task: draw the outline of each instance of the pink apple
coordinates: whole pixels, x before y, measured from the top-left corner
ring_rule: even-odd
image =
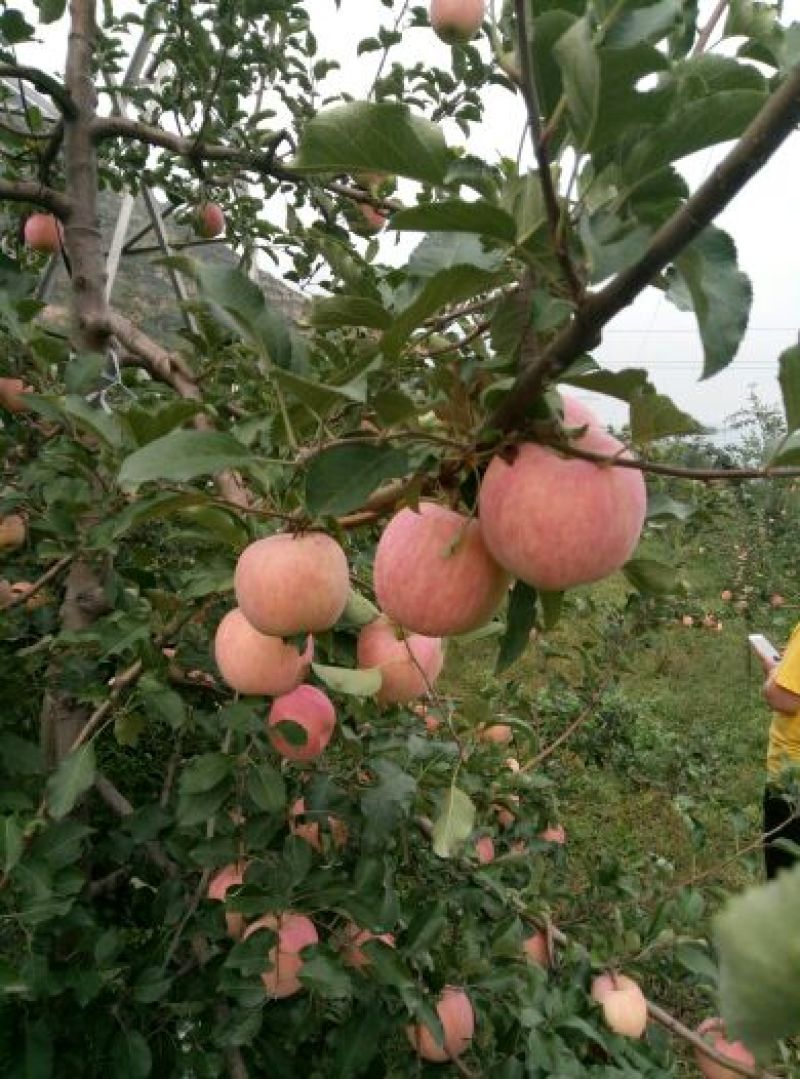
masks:
[[[198,207],[195,220],[196,230],[199,236],[206,239],[212,239],[224,233],[226,225],[224,213],[220,205],[214,202],[205,202]]]
[[[289,693],[279,697],[274,701],[267,719],[267,733],[274,748],[284,758],[295,761],[307,761],[315,759],[324,751],[334,732],[336,719],[334,707],[327,695],[317,688],[304,683]],[[292,722],[306,731],[306,741],[301,745],[294,745],[290,737],[275,728],[283,722]]]
[[[566,831],[562,825],[550,825],[537,836],[543,841],[563,846],[566,842]]]
[[[475,842],[474,847],[479,864],[488,864],[495,860],[495,849],[493,841],[490,836],[485,835],[478,838]]]
[[[630,558],[638,543],[646,512],[646,489],[641,471],[604,465],[562,455],[543,445],[525,442],[509,451],[509,459],[496,455],[488,466],[479,494],[480,526],[486,546],[494,559],[512,575],[541,590],[558,591],[602,579],[618,569]],[[589,426],[574,442],[575,447],[610,457],[619,456],[624,446],[601,428],[593,413],[569,397],[564,397],[566,427]]]
[[[419,1056],[428,1061],[436,1063],[442,1063],[459,1058],[468,1047],[474,1035],[475,1023],[474,1009],[468,996],[464,990],[453,986],[446,986],[443,991],[435,1008],[443,1028],[444,1040],[440,1042],[423,1022],[407,1028],[408,1037]]]
[[[247,862],[241,861],[226,866],[215,875],[208,884],[208,899],[224,902],[229,889],[242,885],[247,866]],[[245,923],[244,916],[238,913],[230,912],[225,915],[228,932],[231,937],[238,939],[242,936]]]
[[[377,696],[379,703],[404,703],[428,693],[441,672],[443,661],[441,640],[413,633],[405,635],[383,616],[363,627],[359,635],[357,647],[358,666],[362,669],[378,668],[381,672],[382,684]]]
[[[363,945],[372,940],[378,940],[390,947],[395,948],[395,940],[394,935],[390,933],[376,934],[366,929],[361,928],[353,923],[349,923],[342,934],[341,951],[342,959],[346,966],[361,970],[369,966],[370,960],[363,950]]]
[[[297,535],[279,534],[260,539],[247,546],[240,556],[235,570],[234,583],[237,601],[241,611],[254,628],[265,634],[284,637],[306,632],[321,632],[332,627],[342,615],[350,594],[349,573],[345,553],[337,542],[324,533],[306,533]]]
[[[592,984],[591,996],[601,1006],[606,1025],[614,1032],[635,1039],[640,1038],[645,1031],[648,1019],[647,1002],[638,984],[631,978],[622,974],[606,973],[595,978]]]
[[[545,968],[550,968],[552,965],[552,959],[547,934],[542,931],[537,931],[524,939],[522,946],[525,957],[530,961]]]
[[[472,39],[479,30],[485,17],[485,0],[431,0],[430,11],[430,22],[437,36],[447,44],[465,43]]]
[[[418,512],[406,507],[393,517],[384,530],[375,552],[374,575],[376,597],[381,608],[389,617],[410,631],[430,636],[447,636],[469,632],[487,623],[508,592],[509,578],[486,551],[478,522],[432,502],[421,502]]]
[[[308,636],[305,651],[301,654],[294,645],[284,642],[281,638],[265,635],[255,630],[239,609],[235,608],[227,613],[220,622],[214,641],[214,656],[223,678],[231,688],[242,694],[278,696],[289,692],[300,684],[306,675],[313,657],[313,638]]]
[[[482,729],[479,736],[482,741],[502,745],[507,745],[513,740],[513,730],[511,726],[507,724],[495,724]]]
[[[0,378],[0,407],[11,413],[20,413],[27,410],[28,406],[24,399],[25,394],[31,392],[31,387],[18,378]]]
[[[60,251],[63,240],[63,229],[59,220],[53,214],[35,213],[27,218],[24,228],[24,243],[31,250],[53,254]]]
[[[279,915],[267,915],[250,924],[243,935],[245,940],[260,929],[270,929],[277,933],[278,941],[269,951],[269,959],[273,968],[260,975],[268,996],[280,999],[294,995],[303,989],[298,977],[304,964],[301,953],[304,948],[318,943],[318,933],[313,923],[308,917],[293,913],[286,913]]]

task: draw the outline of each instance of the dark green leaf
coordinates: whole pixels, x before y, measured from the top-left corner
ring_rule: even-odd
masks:
[[[104,412],[99,406],[95,407],[90,404],[83,397],[75,395],[66,395],[61,402],[61,407],[64,413],[80,427],[88,431],[99,438],[113,448],[119,448],[123,445],[124,437],[122,422],[117,415]]]
[[[407,814],[413,802],[417,787],[416,780],[390,761],[380,760],[375,763],[374,770],[377,776],[377,784],[363,794],[361,800],[361,809],[364,819],[364,839],[366,845],[382,844],[387,836],[392,834],[402,818]]]
[[[124,460],[119,475],[119,484],[126,489],[133,489],[144,483],[157,480],[184,482],[202,476],[217,473],[227,469],[244,467],[254,459],[250,451],[229,434],[216,431],[175,430],[136,451]]]
[[[600,66],[589,17],[585,16],[577,22],[559,38],[554,47],[555,56],[560,66],[570,119],[577,143],[582,147],[588,144],[597,114],[600,90]]]
[[[752,299],[752,288],[748,277],[738,269],[736,249],[732,240],[725,232],[712,226],[706,229],[695,242],[675,260],[676,279],[667,295],[675,298],[679,306],[691,306],[696,316],[704,349],[705,358],[702,377],[711,377],[729,364],[736,355],[747,327]]]
[[[617,398],[629,403],[635,398],[652,389],[649,382],[647,369],[627,368],[620,371],[597,370],[586,374],[564,374],[562,381],[577,387]]]
[[[791,434],[800,427],[800,345],[795,345],[785,350],[779,357],[779,379],[787,425],[787,433]]]
[[[510,595],[508,607],[506,631],[500,643],[495,671],[498,675],[513,664],[524,652],[529,642],[530,633],[536,624],[537,594],[536,589],[522,581],[517,581]]]
[[[679,409],[668,396],[655,393],[643,393],[632,398],[630,407],[631,440],[636,443],[644,443],[675,435],[703,433],[704,429],[698,422]]]
[[[111,1076],[115,1079],[146,1079],[151,1074],[152,1066],[152,1057],[146,1041],[142,1034],[137,1031],[126,1029],[119,1032],[114,1039],[111,1052]]]
[[[340,965],[334,962],[326,956],[317,955],[304,961],[299,977],[301,983],[324,999],[341,1000],[349,998],[352,994],[353,989],[352,980],[348,972]]]
[[[547,218],[541,186],[537,173],[529,173],[510,179],[503,190],[501,197],[502,205],[517,223],[517,245],[523,245],[545,224]]]
[[[517,231],[516,222],[510,214],[494,204],[480,200],[472,202],[455,200],[418,206],[394,213],[391,218],[390,227],[400,231],[474,233],[510,244],[515,242]]]
[[[8,875],[20,859],[23,849],[23,832],[16,818],[12,816],[0,817],[0,860],[3,874]]]
[[[679,23],[682,11],[681,0],[655,0],[655,2],[623,9],[618,16],[611,24],[604,37],[604,44],[610,48],[617,49],[645,42],[655,42],[660,40],[673,30]]]
[[[720,973],[719,983],[722,1012],[730,1037],[740,1039],[755,1053],[762,1057],[768,1055],[777,1040],[797,1034],[800,1011],[800,926],[797,915],[800,904],[800,867],[782,873],[768,884],[751,888],[729,901],[714,922],[714,936],[719,955]]]
[[[432,848],[435,854],[441,858],[451,858],[461,849],[474,828],[476,810],[474,804],[467,794],[453,784],[444,796],[438,815],[433,825]]]
[[[184,768],[181,774],[180,784],[182,791],[188,794],[196,794],[206,792],[214,788],[233,772],[233,758],[220,753],[207,753],[196,757]]]
[[[160,407],[151,406],[147,408],[134,407],[126,411],[125,419],[131,429],[137,444],[143,446],[165,435],[188,420],[202,410],[202,405],[195,401],[179,399],[165,403]]]
[[[447,166],[447,149],[439,126],[423,118],[413,115],[406,106],[391,102],[376,103],[356,102],[318,112],[302,133],[297,158],[290,166],[301,171],[332,172],[379,171],[435,184],[442,182]]]
[[[361,507],[373,492],[386,480],[404,476],[410,469],[408,454],[404,449],[385,444],[354,443],[335,445],[314,456],[308,464],[306,475],[306,506],[312,515],[341,515]]]
[[[56,771],[49,778],[47,784],[47,802],[50,815],[57,820],[67,815],[73,808],[80,797],[92,786],[95,776],[95,755],[93,743],[89,741],[63,758]]]
[[[329,382],[323,384],[279,368],[272,368],[271,377],[285,390],[318,416],[323,416],[334,407],[341,407],[344,403],[353,402],[363,403],[366,396],[366,386],[355,382],[341,386],[334,385]]]
[[[39,13],[40,21],[45,24],[55,22],[63,16],[66,9],[66,0],[35,0]]]
[[[503,264],[504,256],[502,252],[494,248],[487,248],[478,235],[467,233],[431,233],[423,239],[410,255],[407,267],[410,278],[423,278],[432,277],[444,270],[462,266],[471,266],[486,270],[496,270]]]
[[[281,773],[269,763],[264,762],[249,766],[247,773],[247,793],[256,806],[265,812],[272,814],[282,813],[285,808],[287,796],[285,784]]]

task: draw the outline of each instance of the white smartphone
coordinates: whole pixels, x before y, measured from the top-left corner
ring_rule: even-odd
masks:
[[[763,634],[749,634],[748,639],[751,648],[756,655],[763,660],[777,662],[780,658],[780,654],[773,644]]]

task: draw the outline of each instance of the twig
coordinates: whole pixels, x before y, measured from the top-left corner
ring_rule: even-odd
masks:
[[[25,202],[40,206],[52,212],[63,221],[68,220],[72,207],[71,200],[61,192],[34,181],[12,181],[0,179],[0,201]]]
[[[556,739],[520,768],[521,774],[530,771],[547,759],[585,723],[591,716],[594,709],[612,680],[613,676],[609,676],[595,691],[585,707],[576,718]]]
[[[73,556],[69,554],[56,562],[23,593],[16,595],[4,604],[0,605],[0,609],[8,610],[27,602],[34,596],[72,562]]]
[[[558,377],[578,356],[598,343],[604,326],[625,307],[682,251],[693,241],[761,168],[782,144],[800,121],[800,69],[799,65],[764,105],[740,139],[707,179],[655,234],[643,255],[598,292],[587,296],[570,324],[555,337],[534,367],[522,371],[504,400],[487,422],[487,430],[510,430],[520,425],[547,382]]]
[[[94,786],[98,794],[108,807],[119,816],[123,818],[131,816],[134,812],[134,807],[116,787],[113,783],[104,776],[98,775],[95,779]],[[179,873],[178,867],[165,853],[158,842],[151,840],[144,843],[144,849],[151,862],[171,878],[177,877]]]
[[[700,1035],[686,1026],[660,1006],[648,1000],[647,1009],[650,1017],[712,1060],[722,1065],[732,1073],[756,1079],[777,1079],[773,1074],[760,1069],[754,1069],[744,1064],[735,1061],[715,1049]]]
[[[728,7],[730,0],[718,0],[718,1],[706,24],[700,32],[691,53],[693,57],[698,56],[705,52],[713,32],[717,24]]]
[[[78,115],[78,108],[65,86],[60,83],[55,79],[38,69],[33,67],[9,63],[0,63],[0,78],[10,77],[23,80],[30,83],[38,90],[51,98],[65,116],[72,120],[76,119]]]

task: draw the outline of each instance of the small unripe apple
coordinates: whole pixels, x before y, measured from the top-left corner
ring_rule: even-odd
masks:
[[[277,698],[273,703],[267,719],[267,734],[274,748],[285,759],[296,761],[307,761],[315,759],[324,751],[334,732],[336,719],[334,707],[327,695],[315,687],[303,684],[291,692]],[[301,745],[293,744],[291,733],[283,734],[278,725],[285,722],[291,723],[303,728],[306,734],[306,741]]]
[[[425,1060],[436,1063],[443,1063],[456,1059],[463,1054],[471,1042],[474,1035],[475,1021],[474,1009],[468,996],[464,990],[453,986],[446,986],[440,995],[436,1010],[443,1029],[444,1038],[443,1042],[438,1040],[425,1024],[421,1023],[407,1027],[407,1035],[418,1055]]]
[[[479,491],[480,528],[488,551],[511,575],[541,590],[558,591],[602,579],[622,567],[636,548],[645,519],[647,498],[643,476],[638,470],[603,465],[557,453],[554,449],[532,442],[515,446],[508,456],[496,455],[489,464]],[[627,455],[622,443],[602,429],[593,413],[574,399],[564,396],[564,425],[568,428],[586,428],[572,443],[577,448],[611,458]]]
[[[404,635],[383,615],[375,621],[363,627],[359,635],[357,646],[358,667],[362,669],[378,668],[381,672],[382,684],[377,696],[378,703],[404,703],[428,693],[441,672],[443,664],[441,639],[413,633]]]
[[[251,625],[262,633],[279,637],[289,637],[297,634],[322,632],[332,627],[342,615],[350,594],[349,574],[346,556],[338,543],[328,535],[321,533],[308,533],[299,535],[279,534],[260,539],[248,545],[240,556],[235,569],[234,584],[238,606]]]
[[[198,235],[206,239],[212,239],[225,232],[225,215],[220,205],[214,202],[205,202],[198,207],[195,220],[195,225]]]
[[[448,44],[463,44],[471,40],[480,29],[485,17],[485,0],[431,0],[430,11],[430,20],[433,30],[441,40]]]
[[[229,888],[240,886],[243,882],[247,866],[247,862],[238,862],[227,865],[214,876],[209,883],[208,890],[208,899],[224,902]],[[229,935],[235,939],[239,939],[242,935],[245,923],[243,914],[231,912],[225,915]]]
[[[724,1022],[719,1017],[709,1017],[698,1026],[697,1031],[712,1048],[735,1063],[754,1068],[756,1063],[754,1057],[741,1041],[730,1042],[726,1039]],[[699,1050],[695,1048],[695,1059],[698,1067],[705,1079],[736,1079],[738,1073],[711,1059]]]
[[[547,934],[543,931],[537,931],[524,939],[522,945],[524,955],[530,961],[544,968],[550,968],[552,965],[552,959]]]
[[[481,836],[475,842],[474,847],[477,858],[480,864],[489,864],[495,859],[495,849],[493,841],[490,836]]]
[[[11,413],[19,413],[27,410],[27,405],[24,399],[25,394],[31,392],[31,387],[18,378],[0,378],[0,407]]]
[[[597,976],[592,983],[591,996],[601,1006],[605,1023],[613,1032],[635,1039],[640,1038],[646,1029],[648,1016],[646,999],[639,986],[632,978],[621,974],[609,973]]]
[[[294,802],[290,811],[290,831],[306,841],[314,850],[322,852],[322,844],[319,819],[314,820],[314,814],[309,814],[306,809],[305,799],[301,797]],[[347,843],[349,835],[347,824],[339,818],[333,815],[327,815],[327,822],[333,846],[338,849],[343,848]],[[297,817],[306,818],[300,822]]]
[[[14,550],[24,545],[26,539],[27,531],[25,519],[20,514],[11,514],[0,519],[0,550]]]
[[[433,502],[421,502],[417,511],[405,508],[395,514],[384,529],[376,549],[374,564],[375,591],[379,606],[395,622],[413,632],[435,637],[467,633],[487,623],[507,593],[509,578],[487,551],[478,522]]]
[[[363,945],[372,940],[378,940],[390,947],[395,948],[395,940],[394,935],[390,933],[376,934],[367,929],[363,929],[353,923],[349,923],[344,930],[340,947],[343,962],[348,966],[356,969],[362,970],[370,965],[370,959],[362,949]]]
[[[269,951],[269,960],[273,968],[261,974],[261,978],[269,997],[281,999],[294,995],[303,988],[298,976],[305,962],[300,954],[303,949],[319,942],[318,934],[313,923],[308,917],[293,913],[285,913],[280,915],[267,915],[250,924],[244,934],[244,940],[260,929],[268,928],[277,933],[278,941]]]
[[[513,730],[511,726],[507,724],[494,724],[481,730],[479,737],[481,741],[502,745],[507,745],[513,740]]]
[[[539,834],[539,838],[543,841],[563,846],[566,842],[566,831],[562,825],[549,826]]]
[[[225,682],[237,692],[248,695],[280,696],[291,691],[303,681],[313,657],[313,638],[308,636],[304,653],[296,647],[283,641],[280,637],[269,636],[256,631],[238,608],[234,608],[223,617],[217,630],[214,641],[214,658]]]
[[[34,213],[26,220],[24,228],[24,243],[31,250],[53,254],[60,250],[63,240],[63,229],[59,220],[53,214]]]

